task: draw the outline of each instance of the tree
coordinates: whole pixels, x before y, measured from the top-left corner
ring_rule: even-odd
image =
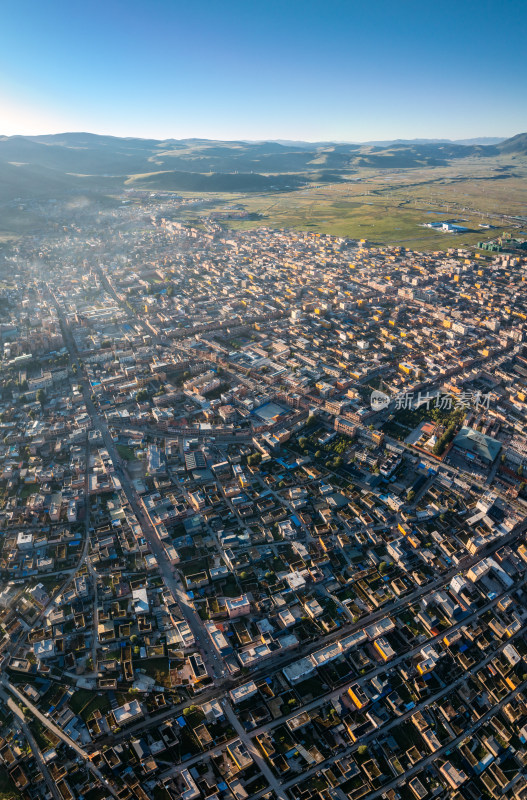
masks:
[[[315,453],[315,458],[319,459],[320,458],[324,455],[323,454],[321,450],[317,450]]]
[[[456,420],[448,426],[446,430],[437,441],[433,448],[433,453],[436,455],[440,455],[443,453],[447,446],[454,437],[456,430]]]
[[[368,753],[368,749],[367,745],[360,745],[357,751],[359,755],[363,756],[367,754]]]
[[[385,574],[388,568],[388,566],[387,562],[383,560],[384,561],[381,561],[379,565],[378,570],[380,574]]]
[[[298,442],[301,449],[305,449],[308,443],[308,441],[307,437],[303,436],[300,436]]]
[[[307,419],[306,424],[307,427],[312,427],[316,422],[316,417],[312,414],[310,414]]]
[[[137,402],[141,402],[147,399],[148,397],[148,391],[144,388],[139,390],[136,394],[136,398]]]
[[[415,491],[414,491],[410,489],[410,490],[407,491],[407,496],[406,494],[407,500],[408,502],[412,502],[414,500],[415,496]]]
[[[249,466],[256,466],[260,464],[262,459],[262,455],[259,453],[254,453],[247,457],[247,462]]]
[[[36,394],[36,400],[43,406],[46,400],[46,394],[44,390],[45,389],[39,389]]]

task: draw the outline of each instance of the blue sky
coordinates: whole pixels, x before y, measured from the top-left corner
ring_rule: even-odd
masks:
[[[494,136],[509,136],[527,130],[527,4],[522,0],[434,0],[302,0],[107,0],[4,0],[0,9],[0,134],[31,134],[79,130],[98,133],[159,138],[286,139],[363,141],[370,139]]]

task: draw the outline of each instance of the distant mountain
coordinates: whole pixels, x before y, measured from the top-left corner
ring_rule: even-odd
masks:
[[[468,139],[454,140],[454,142],[458,144],[471,145],[497,145],[502,142],[505,141],[506,137],[475,137],[477,138]]]
[[[506,137],[477,137],[477,138],[457,140],[445,139],[418,139],[408,140],[402,139],[383,141],[370,141],[363,144],[377,145],[382,147],[386,147],[396,145],[440,144],[453,144],[469,146],[474,145],[496,145],[503,141]]]
[[[498,149],[503,153],[512,154],[527,155],[527,133],[522,133],[504,141],[498,145]]]
[[[174,140],[159,140],[103,136],[82,132],[73,132],[53,135],[28,137],[18,136],[0,138],[0,162],[20,163],[77,175],[119,176],[124,178],[139,174],[164,173],[171,171],[209,174],[218,173],[254,173],[263,175],[319,172],[323,170],[351,171],[358,166],[412,167],[440,165],[453,158],[460,158],[470,155],[488,156],[497,154],[493,147],[479,144],[463,145],[452,142],[403,142],[370,144],[328,143],[310,144],[271,142],[215,141],[196,139]]]
[[[278,141],[216,141],[196,138],[163,140],[105,136],[84,132],[67,132],[53,135],[0,137],[0,203],[19,198],[55,197],[74,192],[117,190],[126,183],[154,188],[172,188],[177,191],[249,191],[286,190],[313,181],[332,181],[346,178],[361,169],[399,169],[441,166],[468,156],[486,158],[502,154],[525,154],[527,134],[521,134],[505,141],[489,138],[466,140],[462,142],[443,140],[384,141],[367,143]]]
[[[433,144],[444,143],[468,145],[495,145],[504,141],[507,137],[475,137],[477,138],[454,140],[441,138],[435,139],[406,139],[384,140],[371,140],[360,142],[310,142],[290,140],[272,140],[283,145],[297,147],[305,149],[315,146],[328,146],[332,144],[349,144],[361,146],[367,146],[371,145],[375,146],[388,147],[395,145],[422,144]]]

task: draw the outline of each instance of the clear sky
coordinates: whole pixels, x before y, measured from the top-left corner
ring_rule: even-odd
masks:
[[[240,0],[14,0],[3,0],[0,9],[0,135],[78,131],[157,138],[286,139],[362,141],[372,139],[510,136],[527,130],[527,2],[521,0]]]

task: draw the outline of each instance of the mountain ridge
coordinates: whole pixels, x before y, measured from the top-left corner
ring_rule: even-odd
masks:
[[[527,132],[496,143],[481,144],[481,138],[462,143],[446,140],[401,140],[365,143],[260,141],[191,139],[146,139],[100,135],[82,131],[34,136],[0,136],[0,200],[8,203],[10,199],[52,196],[91,189],[99,183],[106,190],[109,184],[119,191],[125,184],[185,191],[243,191],[288,190],[317,181],[328,182],[346,179],[364,169],[404,169],[445,166],[469,156],[484,159],[503,155],[512,157],[527,155]]]

